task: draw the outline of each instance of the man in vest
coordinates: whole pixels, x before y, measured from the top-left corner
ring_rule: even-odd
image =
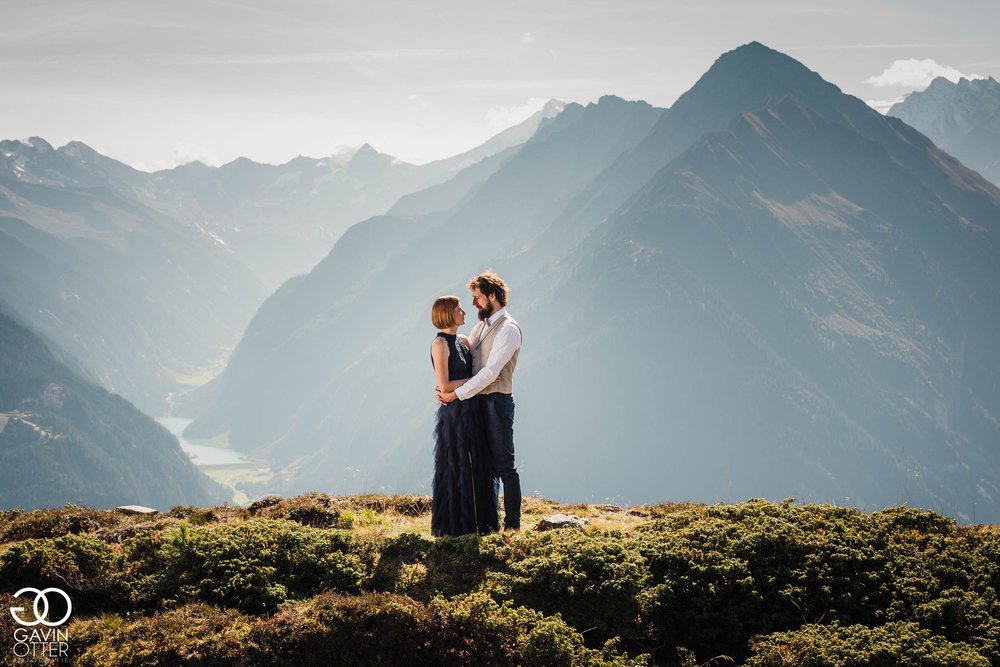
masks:
[[[437,392],[438,401],[445,404],[455,400],[482,400],[487,428],[487,443],[492,459],[494,477],[502,481],[504,493],[504,529],[520,529],[521,487],[514,460],[513,433],[514,402],[512,396],[512,379],[522,342],[521,329],[506,309],[509,290],[503,280],[493,272],[487,272],[473,278],[468,284],[480,321],[470,334],[470,343],[473,349],[473,377],[453,392]]]

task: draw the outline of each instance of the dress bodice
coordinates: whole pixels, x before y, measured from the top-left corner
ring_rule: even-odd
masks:
[[[438,332],[437,336],[444,339],[448,346],[449,351],[448,362],[448,376],[449,381],[465,379],[472,377],[472,355],[468,346],[455,334],[450,334],[443,332]]]

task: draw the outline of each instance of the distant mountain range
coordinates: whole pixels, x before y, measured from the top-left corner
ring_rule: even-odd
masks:
[[[211,367],[222,364],[267,291],[256,278],[225,246],[197,227],[179,222],[127,195],[125,184],[135,170],[89,152],[76,143],[58,151],[37,137],[28,142],[0,141],[0,295],[25,321],[82,362],[105,388],[123,395],[149,413],[165,414],[168,394],[198,381]]]
[[[283,165],[263,165],[243,158],[216,169],[197,163],[149,174],[107,157],[78,141],[56,149],[41,138],[0,142],[0,294],[29,324],[81,360],[104,387],[124,396],[150,414],[166,414],[174,394],[201,383],[224,363],[270,286],[313,267],[348,225],[390,208],[404,194],[440,183],[444,197],[460,198],[491,173],[543,124],[561,111],[563,104],[553,100],[526,121],[501,133],[479,147],[452,158],[420,166],[405,164],[366,145],[349,155],[323,159],[299,157]],[[442,206],[426,199],[412,204],[422,212]]]
[[[412,205],[352,226],[313,271],[286,283],[259,309],[222,375],[190,397],[184,408],[195,419],[191,435],[227,434],[233,446],[271,460],[287,482],[275,491],[425,490],[429,482],[432,419],[429,305],[438,293],[463,293],[467,277],[491,265],[512,284],[511,310],[525,328],[525,342],[515,381],[517,455],[526,489],[567,500],[660,501],[666,499],[713,501],[760,495],[876,507],[906,502],[969,519],[1000,521],[999,455],[991,445],[1000,440],[1000,350],[991,342],[1000,322],[1000,191],[898,119],[884,117],[787,56],[753,42],[721,56],[696,85],[667,110],[608,96],[586,107],[571,104],[462,193],[411,194]]]
[[[125,504],[141,504],[165,511],[174,505],[228,502],[231,494],[195,468],[173,435],[119,396],[113,395],[88,380],[76,361],[63,354],[9,313],[9,307],[0,303],[0,508],[62,507],[66,502],[97,507],[113,507]]]
[[[971,80],[963,78],[956,83],[937,76],[926,90],[912,93],[902,101],[892,106],[888,114],[903,120],[929,137],[941,148],[981,174],[995,184],[1000,184],[1000,84],[993,78]]]

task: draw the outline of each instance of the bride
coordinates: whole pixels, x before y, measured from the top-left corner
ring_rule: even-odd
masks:
[[[435,430],[434,465],[431,532],[435,536],[458,535],[473,533],[483,534],[499,531],[498,506],[485,439],[485,428],[479,401],[454,401],[438,408]],[[431,345],[431,354],[437,385],[445,391],[452,391],[472,376],[472,355],[468,339],[456,332],[465,322],[465,314],[456,295],[438,297],[432,306],[431,323],[440,330]]]

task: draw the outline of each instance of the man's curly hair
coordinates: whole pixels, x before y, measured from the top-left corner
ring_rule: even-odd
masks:
[[[467,287],[471,290],[475,288],[487,298],[493,294],[502,308],[506,306],[510,290],[504,281],[496,274],[492,272],[484,272],[470,280]]]

